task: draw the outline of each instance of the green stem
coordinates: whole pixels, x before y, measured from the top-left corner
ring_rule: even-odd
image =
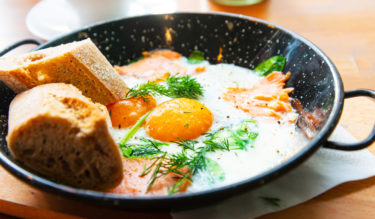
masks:
[[[152,112],[150,111],[148,112],[140,118],[137,122],[129,131],[121,140],[119,143],[119,145],[125,145],[128,140],[133,137],[135,133],[139,130],[140,127],[149,115]]]

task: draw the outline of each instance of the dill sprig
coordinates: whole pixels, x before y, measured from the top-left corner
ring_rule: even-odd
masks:
[[[206,169],[206,163],[207,165],[206,158],[207,160],[206,153],[207,151],[208,153],[207,146],[207,145],[204,146],[198,149],[198,152],[194,155],[196,156],[191,157],[189,161],[188,161],[186,165],[188,166],[191,171],[192,175],[193,175],[199,171],[199,170],[203,170]]]
[[[152,187],[157,179],[170,173],[174,173],[177,174],[176,178],[179,178],[176,183],[169,192],[170,193],[174,191],[179,191],[183,188],[178,188],[181,187],[183,183],[181,179],[185,178],[187,180],[191,180],[190,175],[191,175],[189,169],[188,171],[184,173],[179,170],[180,169],[185,166],[186,166],[185,163],[187,158],[186,154],[173,155],[170,157],[166,157],[167,153],[165,152],[159,156],[152,158],[154,160],[150,165],[146,167],[140,175],[140,176],[144,176],[148,174],[152,171],[152,175],[147,189],[148,192]]]
[[[169,75],[167,79],[158,79],[154,81],[150,81],[146,83],[138,85],[133,88],[129,89],[124,99],[129,99],[133,98],[138,97],[146,98],[145,95],[153,95],[151,96],[160,95],[167,96],[172,98],[176,98],[183,97],[193,99],[197,99],[203,95],[203,89],[201,85],[194,78],[190,78],[188,75],[180,77],[177,75],[173,76]],[[166,81],[166,86],[161,84],[155,83],[158,81]]]
[[[183,97],[193,99],[197,99],[202,96],[203,96],[203,89],[201,85],[193,78],[191,78],[187,75],[182,77],[172,76],[169,75],[167,79],[165,79],[166,83],[168,87],[168,91],[169,95],[165,95],[174,98]]]
[[[140,138],[139,140],[149,144],[150,145],[156,148],[158,148],[160,146],[168,146],[168,143],[161,142],[154,140],[144,138]]]
[[[258,197],[261,199],[266,203],[272,206],[276,207],[280,207],[280,205],[281,199],[274,197]]]
[[[172,143],[176,143],[179,147],[180,146],[185,150],[189,149],[190,150],[194,151],[194,146],[197,142],[198,144],[198,141],[186,140],[182,139],[178,137],[177,137],[179,141],[175,141]]]
[[[188,181],[191,181],[191,179],[189,175],[187,175],[183,176],[184,177],[178,179],[176,183],[173,185],[171,189],[168,189],[168,194],[171,195],[181,191],[183,189],[183,185]]]
[[[166,156],[166,153],[154,158],[155,160],[152,164],[145,168],[143,175],[145,175],[150,172],[152,168],[154,168],[148,189],[151,189],[157,178],[167,175],[169,173],[175,173],[178,179],[173,187],[169,189],[169,195],[180,191],[187,180],[192,181],[191,177],[199,171],[210,170],[214,172],[212,176],[215,179],[224,179],[223,171],[217,162],[209,159],[206,155],[209,152],[239,150],[247,150],[247,147],[251,146],[257,137],[258,133],[256,132],[257,126],[254,120],[249,119],[243,121],[238,125],[226,127],[215,132],[205,134],[207,138],[204,142],[203,140],[204,145],[200,147],[196,147],[197,141],[178,138],[179,141],[173,142],[182,147],[182,151],[178,153]],[[186,154],[186,150],[191,150],[195,152],[191,155]],[[180,169],[187,166],[189,169],[183,172]]]
[[[217,150],[221,150],[228,151],[230,150],[229,139],[230,138],[222,138],[221,141],[215,141],[215,134],[211,133],[207,133],[206,136],[209,138],[203,142],[207,145],[207,151],[212,152],[216,151]]]
[[[163,164],[167,154],[165,151],[162,155],[154,158],[152,158],[156,160],[153,163],[143,170],[143,171],[140,175],[140,176],[144,176],[151,172],[152,168],[155,166],[154,171],[153,169],[151,180],[148,186],[147,191],[149,191],[155,183],[156,179],[164,175],[166,175],[161,168]]]
[[[129,158],[135,158],[144,157],[149,158],[147,157],[152,157],[158,154],[165,153],[158,148],[161,146],[166,146],[169,144],[161,142],[160,142],[153,140],[143,138],[139,139],[144,142],[146,143],[144,144],[137,144],[133,145],[121,144],[119,146],[123,156]]]
[[[183,184],[187,181],[192,181],[191,177],[195,174],[200,170],[206,169],[207,165],[207,161],[206,152],[213,152],[219,147],[214,147],[210,144],[206,144],[206,145],[197,149],[195,155],[189,156],[184,149],[180,153],[172,154],[166,158],[166,153],[158,157],[154,157],[155,161],[145,168],[140,176],[143,176],[151,172],[152,168],[154,168],[149,185],[147,191],[151,189],[155,182],[157,178],[164,176],[170,173],[175,173],[178,179],[173,187],[168,190],[169,194],[172,194],[181,191]],[[195,148],[194,144],[198,142],[195,141],[181,140],[178,144],[184,148],[187,146],[188,149]],[[189,169],[183,173],[180,169],[187,166]]]
[[[140,97],[145,98],[146,95],[151,95],[153,96],[161,94],[162,95],[166,95],[168,92],[165,86],[161,85],[156,83],[156,81],[150,81],[148,82],[143,84],[137,85],[133,88],[129,89],[125,97],[125,99],[131,99],[136,97]]]

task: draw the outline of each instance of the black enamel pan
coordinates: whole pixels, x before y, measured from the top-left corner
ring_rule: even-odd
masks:
[[[197,49],[203,51],[211,63],[217,63],[217,55],[222,50],[222,57],[221,62],[234,64],[252,69],[261,61],[276,55],[286,56],[287,62],[284,70],[291,72],[291,76],[286,85],[295,89],[292,95],[303,108],[298,111],[301,115],[298,124],[305,133],[310,137],[309,142],[303,149],[283,163],[258,175],[230,185],[195,193],[156,197],[134,197],[110,194],[79,189],[59,184],[34,172],[27,170],[12,157],[7,148],[5,138],[7,131],[7,116],[9,104],[15,94],[4,85],[0,85],[0,125],[0,163],[12,174],[29,184],[42,190],[75,199],[87,201],[94,203],[133,209],[166,209],[174,207],[185,206],[191,207],[208,203],[234,195],[240,192],[258,187],[287,172],[300,164],[322,146],[329,148],[343,150],[355,150],[364,148],[375,141],[375,129],[373,129],[369,137],[361,142],[353,144],[346,144],[326,141],[338,123],[343,107],[344,98],[360,96],[367,96],[375,98],[375,91],[362,89],[344,92],[342,83],[339,73],[329,58],[318,48],[310,42],[297,34],[279,26],[257,19],[244,16],[220,13],[179,13],[175,14],[152,15],[122,19],[96,24],[68,34],[38,46],[35,50],[41,49],[90,37],[112,64],[123,65],[137,57],[141,56],[141,52],[159,48],[169,48],[188,56],[192,51]],[[28,43],[40,44],[34,40],[26,40],[5,49],[1,55],[15,47]],[[313,115],[315,121],[310,121],[311,116],[305,115]]]

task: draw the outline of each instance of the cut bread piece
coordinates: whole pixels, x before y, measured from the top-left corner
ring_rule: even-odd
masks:
[[[17,93],[21,92],[41,84],[60,82],[72,84],[82,91],[85,96],[89,97],[94,101],[106,105],[115,102],[124,96],[127,90],[126,85],[117,72],[95,45],[90,39],[79,41],[66,44],[41,50],[18,56],[0,58],[0,79],[9,87]]]
[[[53,83],[38,86],[17,95],[10,105],[9,114],[7,143],[11,152],[16,159],[22,162],[28,167],[38,172],[57,179],[66,184],[81,188],[100,190],[105,190],[114,187],[120,183],[123,175],[123,168],[120,150],[109,132],[109,118],[108,113],[103,105],[94,103],[88,98],[82,95],[80,91],[72,85],[60,83]]]

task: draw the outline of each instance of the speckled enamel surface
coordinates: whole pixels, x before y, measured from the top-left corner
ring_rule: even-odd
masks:
[[[42,46],[42,48],[85,38],[90,37],[112,64],[123,65],[140,56],[141,52],[159,48],[168,48],[180,52],[186,57],[194,50],[199,50],[204,52],[208,60],[212,63],[216,63],[221,50],[222,57],[220,61],[226,63],[231,63],[252,69],[261,61],[275,55],[285,56],[287,60],[285,71],[290,71],[292,75],[287,86],[293,85],[296,90],[293,95],[301,101],[305,108],[313,108],[318,104],[322,105],[334,97],[333,79],[329,71],[329,67],[322,57],[315,52],[312,48],[293,36],[273,26],[238,17],[230,17],[221,15],[189,14],[172,14],[168,15],[137,17],[91,27],[71,35],[49,43]]]

